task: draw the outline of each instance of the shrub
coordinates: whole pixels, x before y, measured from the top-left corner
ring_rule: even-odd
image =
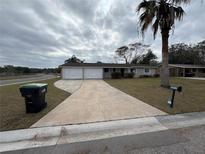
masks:
[[[153,77],[151,75],[140,75],[139,78],[144,78]]]
[[[124,78],[133,78],[134,77],[134,73],[125,73],[124,76]]]
[[[113,79],[119,79],[123,76],[120,75],[122,74],[118,72],[115,72],[111,73],[112,80]]]
[[[157,78],[157,77],[161,76],[158,74],[154,74],[153,77]]]

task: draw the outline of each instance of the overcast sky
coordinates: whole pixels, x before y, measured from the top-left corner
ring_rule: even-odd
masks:
[[[5,65],[9,64],[14,65],[34,67],[56,67],[64,62],[65,59],[73,55],[85,60],[87,62],[94,62],[98,61],[107,62],[114,62],[114,53],[115,49],[121,46],[136,42],[142,42],[146,44],[150,44],[152,49],[157,56],[161,59],[161,38],[159,32],[155,41],[150,30],[148,30],[144,39],[137,33],[137,15],[135,12],[136,7],[140,1],[136,0],[0,0],[0,65]],[[181,22],[176,24],[174,34],[170,36],[170,43],[177,43],[181,42],[190,43],[195,43],[205,39],[205,2],[201,2],[200,0],[192,0],[192,2],[184,7],[186,14]]]

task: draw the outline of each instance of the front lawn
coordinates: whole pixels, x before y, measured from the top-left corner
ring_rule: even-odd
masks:
[[[138,79],[115,79],[105,80],[107,83],[116,88],[134,97],[143,101],[144,102],[161,110],[171,114],[190,112],[203,111],[205,111],[205,81],[195,80],[191,80],[176,78],[171,78],[171,84],[177,85],[181,85],[183,89],[181,93],[176,92],[175,99],[175,104],[173,109],[169,108],[168,104],[167,103],[169,97],[171,97],[172,92],[171,90],[160,87],[160,82],[159,78],[140,78]]]
[[[48,91],[46,95],[46,97],[47,107],[40,112],[38,113],[32,113],[26,114],[25,110],[25,106],[24,99],[21,95],[19,89],[19,84],[6,86],[1,86],[0,89],[0,131],[10,130],[14,129],[27,128],[29,127],[45,115],[59,104],[71,94],[57,88],[52,84],[59,79],[56,79],[58,78],[52,79],[41,81],[43,83],[48,83]]]

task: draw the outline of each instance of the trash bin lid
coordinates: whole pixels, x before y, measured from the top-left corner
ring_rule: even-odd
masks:
[[[44,87],[48,85],[49,84],[43,83],[31,83],[29,84],[25,84],[20,86],[20,88],[25,88],[32,89]]]

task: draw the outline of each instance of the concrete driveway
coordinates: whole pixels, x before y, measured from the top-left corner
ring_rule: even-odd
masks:
[[[53,84],[58,88],[68,92],[72,94],[73,93],[81,87],[83,81],[81,80],[59,80]]]
[[[69,97],[54,109],[41,119],[32,126],[33,127],[51,126],[58,125],[73,124],[94,122],[101,121],[107,121],[112,120],[132,118],[141,117],[161,115],[165,115],[166,113],[159,110],[123,92],[111,86],[102,80],[84,80],[80,88],[76,91]],[[65,86],[68,81],[64,80]]]

